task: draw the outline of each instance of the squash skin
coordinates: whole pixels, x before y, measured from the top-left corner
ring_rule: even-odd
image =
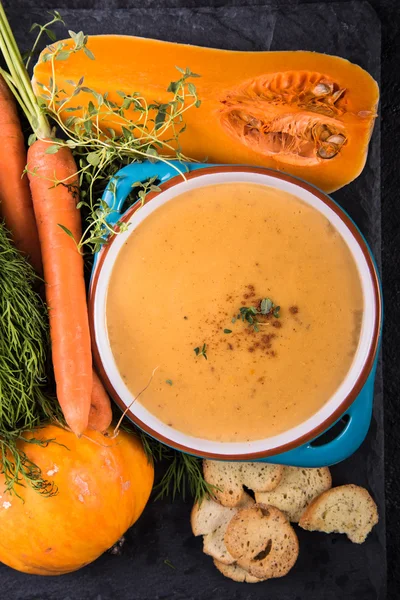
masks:
[[[154,475],[153,465],[149,463],[139,440],[134,435],[121,431],[115,439],[108,438],[97,432],[88,430],[81,439],[66,430],[51,425],[26,435],[46,439],[55,439],[57,443],[51,443],[45,448],[23,442],[22,447],[29,458],[41,467],[44,476],[54,481],[58,488],[58,494],[50,497],[42,497],[29,486],[17,489],[23,500],[4,492],[4,476],[0,474],[0,561],[13,568],[26,573],[45,575],[59,575],[74,571],[93,561],[114,544],[139,517],[147,502],[152,488]]]
[[[57,86],[70,92],[72,88],[66,81],[85,75],[84,85],[101,93],[109,92],[109,100],[121,102],[116,92],[121,89],[127,93],[139,90],[148,101],[167,102],[171,96],[166,92],[169,82],[179,77],[174,66],[188,67],[202,76],[194,81],[202,103],[199,109],[193,108],[185,113],[186,130],[179,139],[184,155],[202,161],[206,159],[212,163],[246,164],[264,166],[284,171],[305,179],[328,193],[334,191],[355,179],[361,172],[365,164],[379,97],[378,85],[366,71],[342,58],[307,51],[255,52],[226,51],[133,37],[108,35],[89,37],[88,48],[96,55],[93,62],[80,51],[65,61],[55,61]],[[335,81],[346,93],[342,103],[345,112],[340,118],[348,134],[346,143],[334,159],[320,161],[315,165],[289,164],[281,157],[266,156],[234,139],[221,124],[221,103],[228,94],[237,93],[245,83],[269,74],[284,73],[290,71],[317,72]],[[40,59],[34,70],[33,83],[37,94],[43,93],[37,83],[48,84],[50,76],[50,62],[42,63]],[[93,97],[82,92],[71,105],[86,103]],[[75,113],[65,113],[65,118]]]

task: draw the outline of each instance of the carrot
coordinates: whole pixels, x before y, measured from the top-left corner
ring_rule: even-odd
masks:
[[[38,235],[27,177],[23,174],[26,163],[26,153],[24,139],[14,99],[3,77],[0,74],[0,127],[1,133],[0,156],[0,213],[5,222],[7,228],[12,232],[14,244],[21,252],[27,256],[38,274],[42,274],[42,263]]]
[[[28,175],[42,254],[46,295],[49,313],[53,365],[54,369],[58,399],[68,425],[75,434],[81,435],[87,427],[91,403],[92,383],[92,359],[85,286],[83,270],[83,259],[77,247],[81,234],[80,212],[76,207],[77,197],[77,168],[71,152],[68,147],[60,147],[57,153],[47,153],[52,141],[38,139],[28,150]],[[59,224],[68,229],[73,239],[69,237]],[[68,185],[64,184],[54,185],[54,181],[67,181]]]
[[[112,411],[109,397],[103,385],[95,371],[93,371],[93,379],[91,401],[91,405],[89,415],[89,429],[93,429],[101,432],[105,432],[111,423],[112,419]]]
[[[54,138],[54,134],[44,110],[34,93],[29,75],[0,0],[0,48],[7,70],[0,67],[0,73],[11,90],[28,120],[37,139],[29,148],[27,169],[43,264],[46,298],[49,314],[52,356],[58,399],[67,423],[73,432],[80,436],[88,426],[93,380],[91,346],[83,269],[83,258],[77,246],[81,236],[80,212],[77,208],[78,184],[77,168],[70,148]]]

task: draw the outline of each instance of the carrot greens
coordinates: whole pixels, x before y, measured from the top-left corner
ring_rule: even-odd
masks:
[[[46,358],[49,342],[47,310],[39,295],[32,288],[39,281],[33,269],[12,244],[11,238],[4,225],[0,224],[0,461],[0,471],[5,474],[6,488],[16,493],[16,484],[29,483],[40,492],[48,495],[54,492],[54,485],[43,478],[38,467],[29,461],[24,453],[17,446],[24,432],[31,430],[50,420],[63,420],[56,403],[46,394]],[[48,442],[32,438],[29,443],[47,444]]]

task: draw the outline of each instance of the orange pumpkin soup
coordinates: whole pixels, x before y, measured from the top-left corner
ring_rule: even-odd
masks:
[[[249,441],[276,435],[298,425],[319,410],[335,391],[349,370],[358,344],[363,306],[362,289],[356,265],[344,240],[323,215],[294,196],[276,189],[247,183],[226,183],[191,190],[162,205],[129,234],[116,259],[108,288],[106,314],[109,341],[118,368],[128,388],[135,396],[145,387],[153,370],[157,368],[151,383],[138,401],[165,423],[187,434],[215,441]]]

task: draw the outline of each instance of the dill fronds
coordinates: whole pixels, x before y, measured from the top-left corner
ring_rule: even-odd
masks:
[[[5,475],[6,488],[15,491],[15,484],[28,483],[48,493],[51,489],[51,484],[45,483],[37,467],[28,460],[25,454],[20,452],[17,445],[24,431],[31,430],[50,420],[62,418],[55,402],[45,392],[47,381],[46,371],[49,340],[47,309],[40,296],[34,289],[39,280],[33,269],[24,257],[13,246],[10,235],[4,225],[0,222],[0,451],[1,455],[0,472]],[[32,440],[32,444],[39,441]]]

